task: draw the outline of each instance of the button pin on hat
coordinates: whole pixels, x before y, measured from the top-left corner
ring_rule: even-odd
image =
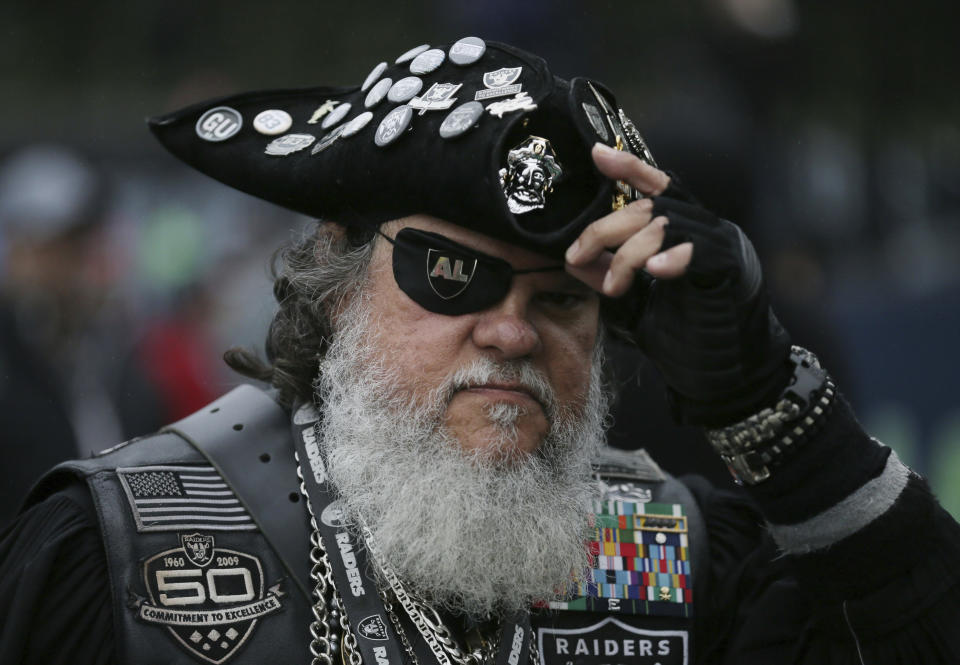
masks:
[[[405,103],[419,93],[423,85],[423,80],[416,76],[409,76],[398,80],[392,86],[387,94],[387,98],[390,102],[399,103]]]
[[[233,108],[225,106],[220,106],[207,110],[197,121],[195,128],[196,133],[201,139],[212,142],[218,142],[227,140],[237,134],[242,126],[243,120],[241,114]]]
[[[392,143],[398,139],[409,126],[414,112],[410,106],[404,105],[396,108],[389,112],[383,119],[377,129],[375,135],[375,144],[380,147],[384,147]]]
[[[484,108],[481,103],[474,101],[469,101],[457,107],[448,114],[439,128],[439,133],[442,138],[447,139],[454,138],[463,134],[476,125],[483,113]]]
[[[364,102],[364,107],[369,109],[380,103],[387,95],[393,84],[392,79],[388,78],[384,78],[377,82],[369,91]]]
[[[381,62],[373,68],[364,81],[361,87],[361,91],[365,92],[369,88],[376,82],[387,68],[387,62]]]
[[[485,52],[486,48],[485,42],[481,39],[477,37],[467,37],[459,40],[451,46],[449,53],[449,57],[451,61],[458,65],[464,66],[472,64],[481,58]]]
[[[400,56],[395,60],[395,64],[398,65],[403,64],[413,59],[417,56],[430,48],[429,44],[422,44],[407,51]]]
[[[443,62],[446,56],[442,50],[438,49],[430,49],[416,56],[412,61],[409,68],[411,73],[417,75],[422,75],[427,74],[437,69]]]
[[[271,109],[260,112],[254,119],[253,124],[254,129],[258,132],[265,135],[279,135],[289,130],[292,125],[292,117],[285,111],[277,109]]]

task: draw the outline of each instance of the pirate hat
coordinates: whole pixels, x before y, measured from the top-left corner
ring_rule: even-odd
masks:
[[[248,92],[208,101],[149,120],[150,128],[167,150],[196,169],[232,187],[306,215],[350,225],[371,226],[416,213],[428,214],[558,259],[584,227],[633,195],[627,186],[604,178],[592,164],[590,149],[596,141],[631,151],[652,162],[642,139],[604,85],[580,77],[567,82],[551,74],[544,59],[510,46],[470,37],[437,48],[424,45],[376,66],[362,85]]]

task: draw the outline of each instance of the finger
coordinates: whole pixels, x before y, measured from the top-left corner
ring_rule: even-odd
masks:
[[[602,292],[606,295],[612,297],[618,297],[627,291],[633,283],[636,271],[644,267],[648,259],[659,251],[664,237],[664,227],[667,223],[667,218],[658,216],[645,229],[631,237],[628,241],[621,246],[614,255],[602,285]]]
[[[659,279],[675,279],[685,274],[691,262],[693,253],[693,243],[685,242],[658,253],[646,261],[645,270],[652,276]]]
[[[614,249],[623,244],[626,240],[649,224],[652,216],[653,202],[648,199],[642,199],[633,202],[622,208],[590,224],[566,252],[566,262],[575,265],[583,265],[592,261],[606,249]]]
[[[565,267],[566,272],[586,284],[597,292],[601,292],[604,278],[609,269],[609,266],[613,258],[613,253],[608,251],[604,251],[592,261],[583,265],[573,265],[568,263]]]
[[[601,143],[596,143],[592,149],[592,157],[598,169],[604,175],[615,180],[623,180],[639,191],[646,195],[659,195],[666,189],[670,181],[669,175],[642,161],[635,155],[627,151],[619,151]]]

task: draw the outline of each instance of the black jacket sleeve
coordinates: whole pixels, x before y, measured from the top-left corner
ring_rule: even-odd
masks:
[[[831,521],[858,520],[845,510],[870,510],[862,500],[849,507],[852,495],[869,492],[871,480],[879,479],[884,469],[899,462],[863,433],[846,404],[841,403],[819,441],[749,493],[714,489],[704,482],[687,481],[702,508],[711,538],[711,589],[708,616],[701,621],[704,635],[699,662],[745,665],[779,663],[819,665],[845,664],[898,665],[960,663],[960,538],[960,526],[939,505],[923,479],[911,472],[893,504],[866,525],[832,542],[786,552],[774,538],[785,526],[808,530],[816,538],[816,529],[831,531]],[[831,460],[844,463],[823,470],[815,466]]]
[[[104,665],[114,663],[113,627],[107,564],[91,497],[85,486],[75,483],[48,497],[19,516],[0,536],[0,663],[12,663],[53,665],[78,663]]]

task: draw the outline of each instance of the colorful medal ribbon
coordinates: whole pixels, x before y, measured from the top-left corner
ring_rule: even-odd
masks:
[[[584,579],[571,590],[570,601],[549,603],[552,609],[647,614],[686,617],[692,616],[692,581],[687,519],[681,504],[646,503],[618,500],[593,501],[592,511],[595,517],[594,537],[587,543],[595,565],[587,571]]]

